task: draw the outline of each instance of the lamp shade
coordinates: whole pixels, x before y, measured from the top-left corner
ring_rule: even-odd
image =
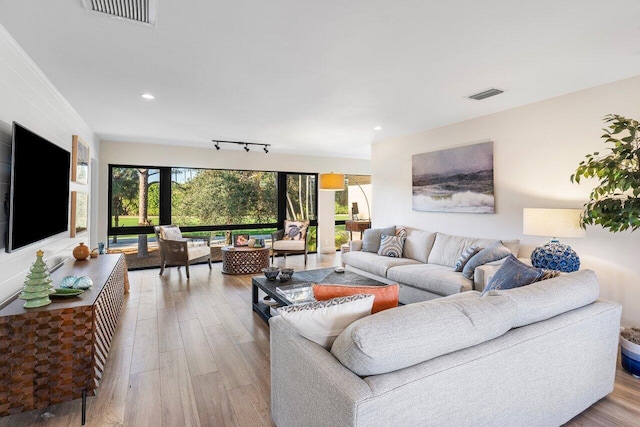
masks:
[[[582,209],[556,209],[534,208],[525,208],[523,211],[523,234],[540,236],[553,237],[576,238],[585,237],[586,233],[585,229],[581,227],[581,219]]]
[[[326,190],[339,191],[344,190],[345,182],[345,174],[335,173],[332,172],[330,173],[319,174],[319,190]]]

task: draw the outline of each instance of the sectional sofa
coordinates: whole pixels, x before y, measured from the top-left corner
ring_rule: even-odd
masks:
[[[271,414],[277,427],[309,426],[404,426],[557,426],[565,423],[613,390],[616,366],[621,310],[620,304],[598,299],[599,287],[595,272],[582,270],[514,289],[487,292],[484,296],[475,290],[385,310],[357,320],[341,332],[329,350],[299,335],[295,327],[280,315],[270,319],[271,361]]]
[[[502,244],[517,257],[519,248],[519,240],[502,240],[459,236],[438,232],[433,232],[401,226],[392,226],[378,229],[369,229],[364,232],[363,239],[350,242],[349,251],[341,255],[341,262],[346,269],[385,283],[398,283],[400,287],[400,302],[406,304],[437,298],[471,290],[482,290],[487,282],[490,274],[502,260],[494,261],[477,266],[466,276],[461,272],[455,271],[455,264],[465,249],[475,246],[482,248],[487,248],[493,245]],[[401,229],[405,236],[402,257],[392,257],[377,254],[378,246],[370,243],[379,240],[381,235],[391,233],[398,233]],[[367,252],[367,242],[371,248]]]

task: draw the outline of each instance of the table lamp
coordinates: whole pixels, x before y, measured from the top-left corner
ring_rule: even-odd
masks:
[[[352,210],[352,218],[355,222],[356,221],[360,218],[358,218],[359,211],[358,204],[357,202],[353,202],[351,212]]]
[[[557,237],[574,238],[585,237],[586,231],[581,225],[581,219],[582,209],[552,209],[524,208],[523,213],[523,234],[530,235],[551,237],[551,239],[543,245],[535,248],[531,255],[531,262],[534,267],[568,272],[577,271],[580,267],[580,260],[576,252],[570,246],[560,242]]]

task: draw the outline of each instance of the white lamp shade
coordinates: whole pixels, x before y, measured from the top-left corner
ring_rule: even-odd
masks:
[[[319,190],[326,190],[339,191],[344,190],[345,182],[345,174],[335,173],[332,172],[330,173],[319,174]]]
[[[523,211],[523,234],[530,235],[552,237],[575,238],[585,237],[586,233],[585,229],[581,227],[581,219],[582,209],[555,209],[533,208],[525,208]]]

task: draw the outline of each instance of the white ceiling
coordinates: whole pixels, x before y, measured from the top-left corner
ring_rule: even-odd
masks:
[[[380,140],[433,128],[640,74],[640,3],[636,0],[486,0],[482,1],[374,0],[179,0],[158,0],[157,26],[153,28],[85,11],[80,0],[0,0],[0,24],[4,26],[102,140],[145,142],[210,147],[212,139],[270,143],[272,152],[370,158],[370,145]],[[465,96],[493,87],[503,89],[506,93],[481,101],[468,100]],[[149,102],[139,96],[146,91],[157,97]]]

